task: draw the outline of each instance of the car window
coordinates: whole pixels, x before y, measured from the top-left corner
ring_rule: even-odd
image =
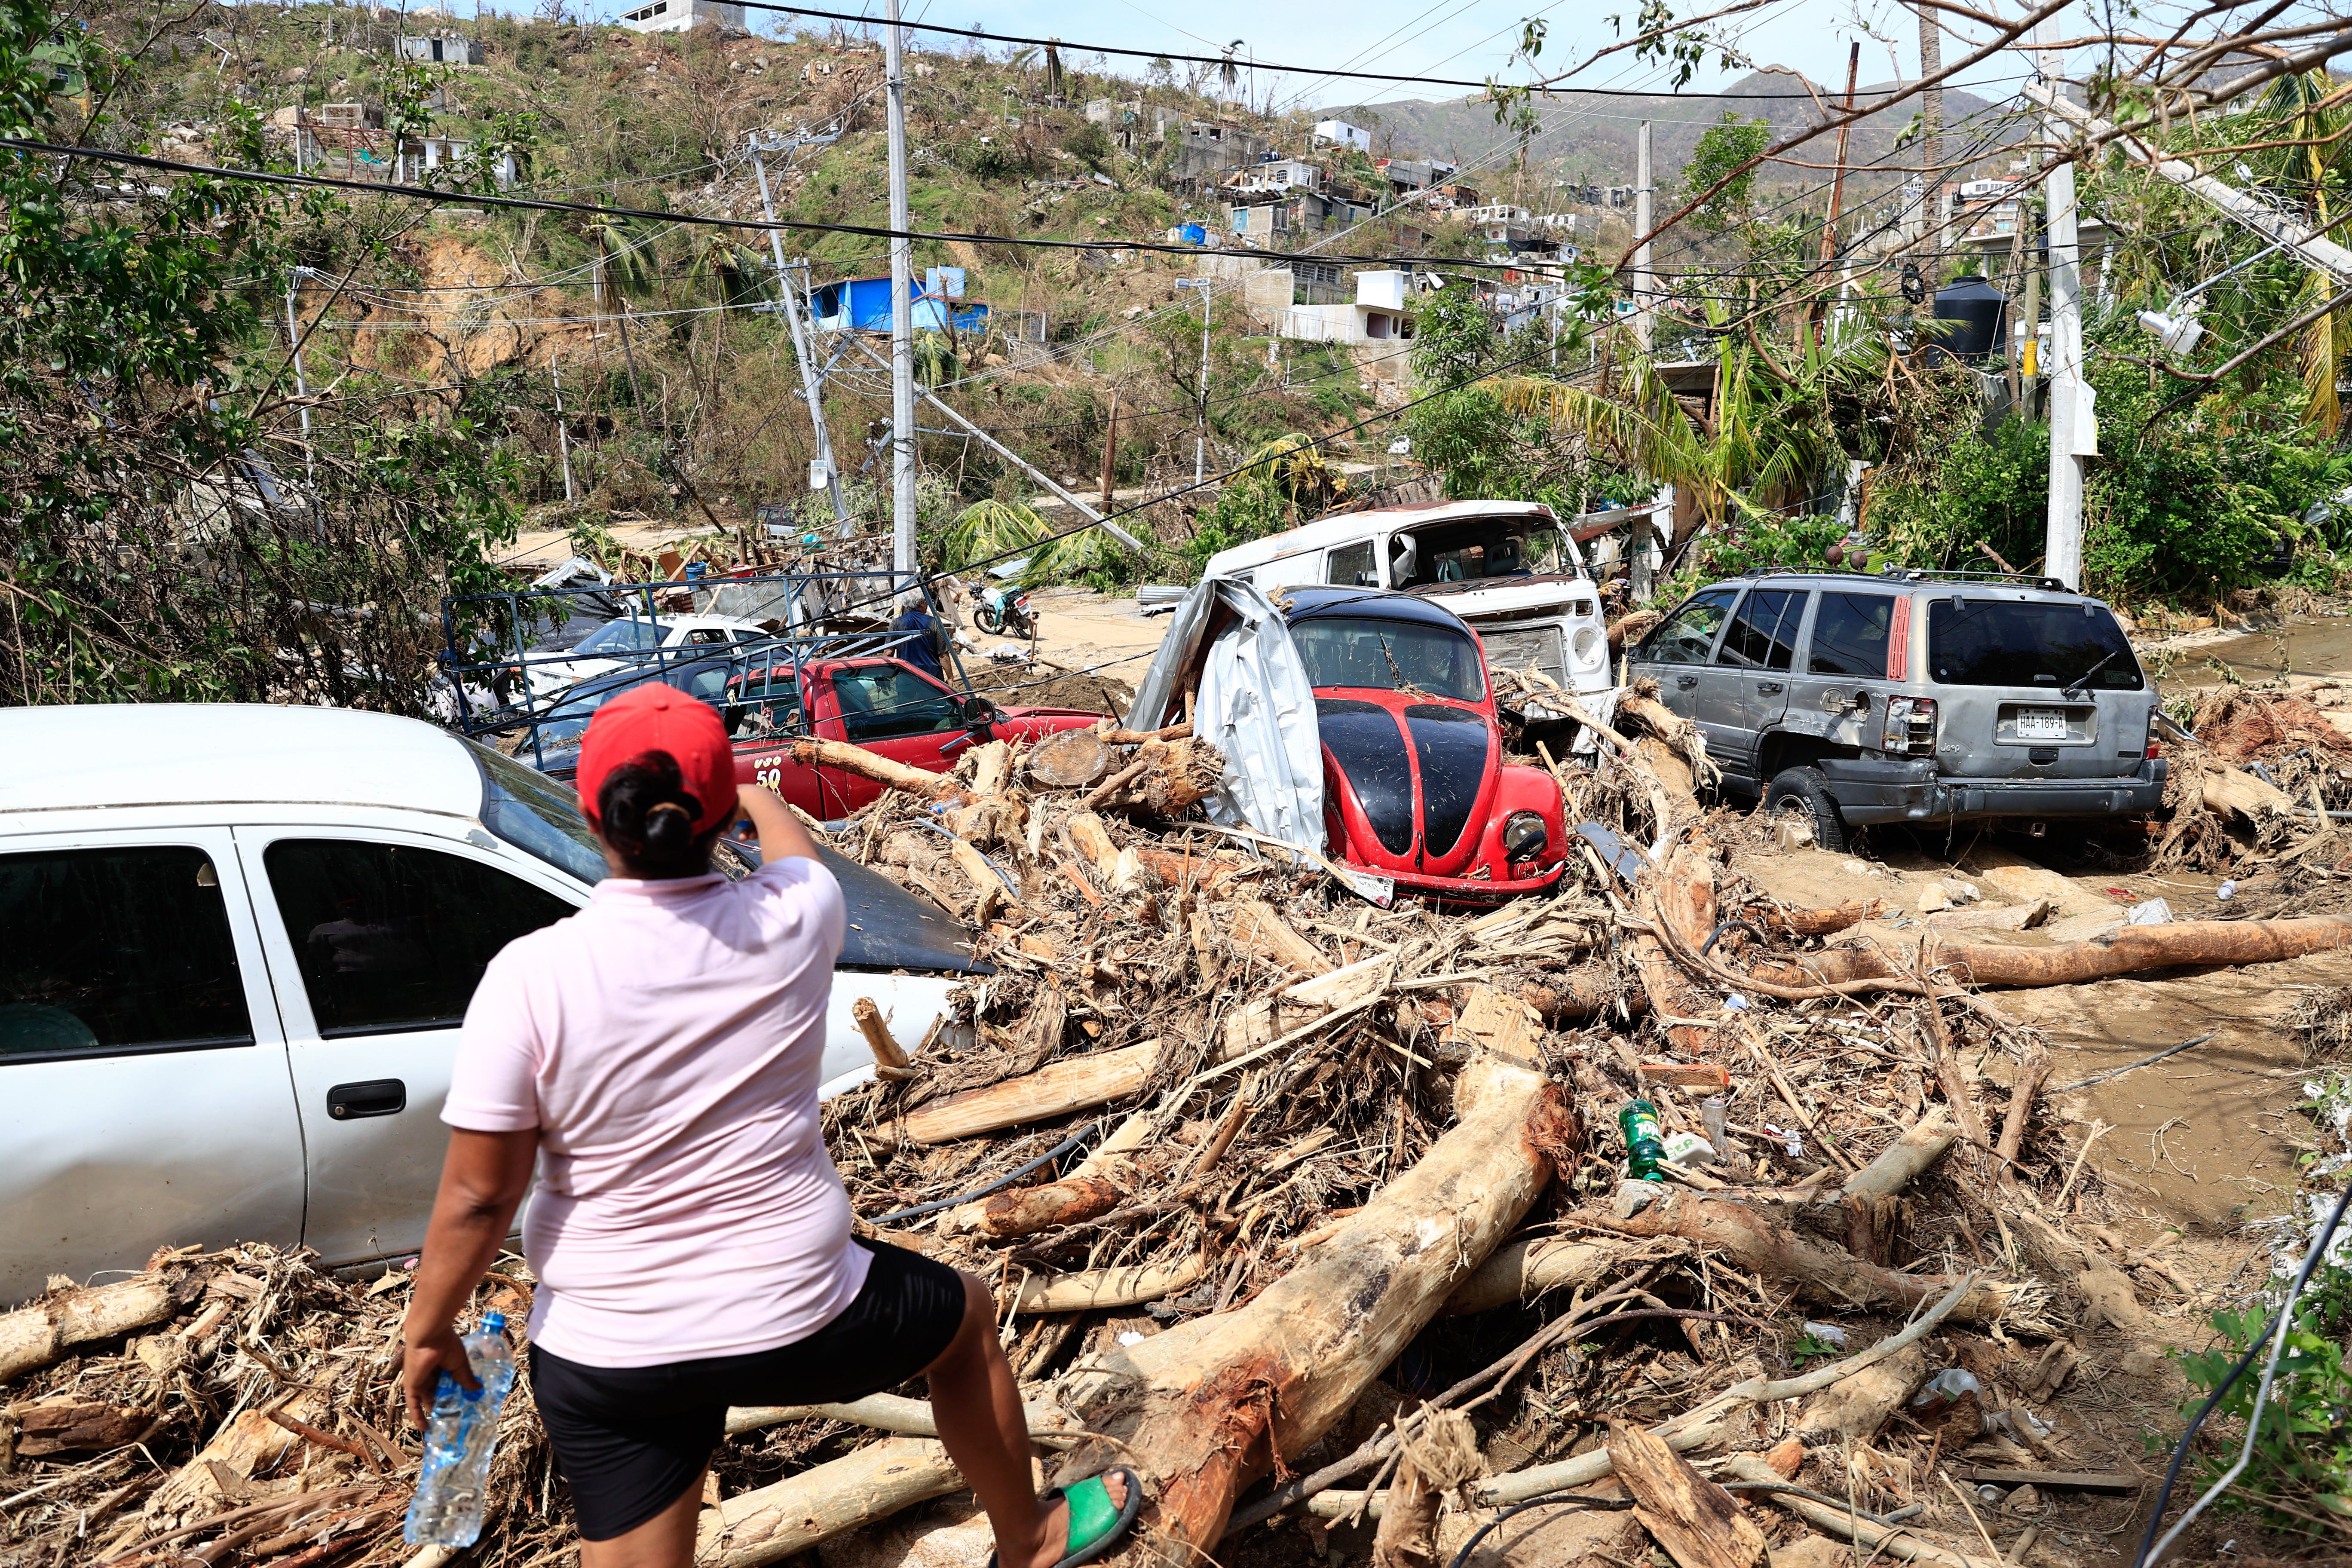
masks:
[[[574,651],[583,654],[643,651],[660,647],[663,640],[663,628],[656,623],[635,619],[624,619],[611,622],[581,641]]]
[[[491,834],[592,886],[611,874],[602,848],[578,808],[576,791],[570,783],[561,783],[475,742],[465,742],[485,777],[481,818]],[[740,880],[754,868],[722,839],[714,847],[712,867],[732,880]]]
[[[502,870],[457,855],[412,846],[349,839],[282,839],[268,846],[263,859],[321,1037],[457,1026],[488,962],[510,941],[574,913],[572,905]]]
[[[724,700],[727,685],[733,669],[728,663],[714,663],[689,668],[673,674],[670,682],[698,700],[715,705]]]
[[[1882,679],[1886,678],[1890,631],[1896,602],[1890,595],[1825,593],[1814,622],[1807,667],[1810,673]]]
[[[251,1044],[254,1037],[226,904],[213,858],[195,846],[143,846],[30,852],[0,856],[0,1062],[34,1058]]]
[[[729,633],[723,628],[712,627],[700,627],[690,629],[685,639],[687,643],[698,646],[719,646],[727,644],[730,640]]]
[[[1378,584],[1374,570],[1373,545],[1368,541],[1337,547],[1330,552],[1328,558],[1325,581],[1330,584],[1347,586],[1373,586]]]
[[[1711,589],[1696,595],[1673,613],[1643,643],[1642,658],[1651,662],[1704,664],[1712,655],[1716,637],[1738,594],[1736,589]]]
[[[1807,595],[1800,591],[1758,590],[1749,592],[1726,635],[1716,662],[1719,664],[1779,670],[1790,669],[1795,651],[1795,641]]]
[[[840,705],[846,740],[856,742],[966,729],[961,704],[943,687],[930,682],[910,669],[893,663],[848,667],[834,672],[833,684]]]
[[[1318,616],[1291,625],[1291,636],[1313,688],[1412,690],[1467,701],[1477,701],[1485,696],[1484,670],[1475,647],[1465,635],[1444,626],[1367,617]]]
[[[2105,606],[2076,602],[1969,600],[1936,600],[1929,605],[1929,668],[1936,680],[1958,685],[2029,687],[2060,689],[2078,681],[2085,689],[2143,689],[2143,675],[2123,632]]]

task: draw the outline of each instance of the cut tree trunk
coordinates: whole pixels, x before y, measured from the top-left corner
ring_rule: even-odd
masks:
[[[917,1143],[930,1144],[974,1135],[1118,1100],[1135,1093],[1148,1082],[1158,1061],[1160,1046],[1157,1039],[1117,1049],[1073,1057],[1051,1063],[1033,1073],[952,1095],[918,1108],[905,1118],[905,1135]]]
[[[1884,911],[1884,900],[1871,899],[1816,909],[1786,909],[1764,905],[1741,910],[1741,918],[1751,919],[1769,933],[1794,937],[1815,937],[1832,934],[1878,916]]]
[[[1118,756],[1106,738],[1091,731],[1066,731],[1039,742],[1026,756],[1025,768],[1032,782],[1043,787],[1053,789],[1089,788],[1109,774]]]
[[[1522,1005],[1486,986],[1469,986],[1458,1034],[1491,1045],[1459,1071],[1454,1087],[1458,1121],[1422,1159],[1244,1307],[1194,1321],[1128,1348],[1115,1348],[1065,1377],[1067,1402],[1116,1442],[1080,1445],[1062,1471],[1066,1479],[1123,1462],[1139,1468],[1146,1486],[1150,1541],[1120,1561],[1181,1559],[1213,1552],[1239,1490],[1322,1437],[1436,1311],[1448,1295],[1524,1214],[1552,1174],[1551,1150],[1573,1144],[1578,1130],[1538,1071],[1513,1064],[1535,1057],[1539,1025]]]
[[[770,1486],[744,1492],[702,1511],[694,1561],[698,1568],[758,1568],[791,1558],[839,1533],[878,1520],[919,1502],[961,1489],[965,1483],[940,1442],[914,1437],[894,1437],[878,1442]]]
[[[844,742],[816,739],[793,740],[788,749],[793,762],[804,766],[831,767],[933,801],[951,801],[963,797],[964,788],[950,777],[914,768]]]
[[[1191,1289],[1204,1277],[1205,1266],[1197,1256],[1171,1265],[1120,1267],[1029,1279],[1020,1287],[1018,1311],[1042,1314],[1131,1307]]]
[[[171,1318],[194,1300],[201,1284],[185,1270],[163,1270],[110,1284],[75,1290],[0,1315],[0,1384],[59,1360],[75,1347],[120,1335]]]
[[[1623,976],[1609,965],[1596,963],[1549,974],[1524,984],[1519,995],[1549,1021],[1588,1018],[1613,1011],[1621,1001],[1630,1017],[1648,1011],[1647,996],[1638,985],[1628,984]]]
[[[1801,1235],[1740,1203],[1675,1190],[1626,1221],[1601,1213],[1589,1215],[1594,1226],[1644,1237],[1675,1237],[1722,1251],[1741,1268],[1794,1284],[1807,1300],[1850,1307],[1885,1305],[1910,1309],[1937,1300],[1956,1283],[1941,1278],[1901,1273],[1860,1260],[1844,1250]],[[2011,1314],[2011,1291],[1990,1283],[1977,1285],[1952,1311],[1953,1318],[1974,1322],[1995,1322]]]
[[[1929,941],[1927,963],[1957,983],[2028,987],[2079,984],[2153,969],[2185,966],[2229,966],[2279,962],[2352,944],[2352,918],[2324,916],[2278,920],[2189,921],[2151,926],[2125,926],[2103,940],[2043,947],[2020,947]],[[1906,972],[1875,949],[1848,946],[1795,960],[1759,963],[1752,972],[1758,979],[1783,985],[1804,985],[1898,977]]]
[[[1232,903],[1225,932],[1228,941],[1305,978],[1330,973],[1335,966],[1314,943],[1290,928],[1271,906],[1257,899],[1244,899]]]
[[[1547,1237],[1514,1241],[1496,1249],[1478,1268],[1458,1284],[1441,1307],[1441,1315],[1459,1316],[1530,1301],[1558,1288],[1591,1288],[1617,1275],[1627,1258],[1642,1249],[1636,1243],[1592,1242]]]
[[[1890,1417],[1909,1399],[1928,1374],[1928,1360],[1924,1347],[1915,1344],[1812,1396],[1799,1417],[1798,1436],[1832,1436],[1855,1442],[1869,1442]]]

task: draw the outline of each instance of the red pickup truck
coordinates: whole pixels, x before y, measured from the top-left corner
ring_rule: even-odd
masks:
[[[728,680],[721,708],[734,734],[739,782],[768,785],[792,804],[823,821],[841,818],[877,797],[884,786],[840,769],[795,763],[788,754],[789,741],[803,736],[845,741],[901,763],[932,772],[947,772],[970,747],[996,740],[1037,740],[1059,731],[1091,727],[1106,716],[1078,710],[1038,707],[998,707],[983,696],[962,696],[902,660],[884,657],[779,664],[745,670]]]

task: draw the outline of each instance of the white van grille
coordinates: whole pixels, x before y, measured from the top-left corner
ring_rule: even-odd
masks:
[[[1489,668],[1496,669],[1525,670],[1531,663],[1564,689],[1572,689],[1565,661],[1562,631],[1555,625],[1509,629],[1477,627]]]

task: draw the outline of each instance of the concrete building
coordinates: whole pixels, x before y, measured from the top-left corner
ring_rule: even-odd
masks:
[[[475,66],[486,64],[486,50],[480,42],[452,32],[436,32],[423,35],[403,35],[394,41],[397,58],[417,62]]]
[[[746,30],[744,6],[719,0],[653,0],[624,14],[618,19],[629,28],[642,33],[683,32],[699,26],[712,25],[739,31]]]
[[[1412,339],[1412,322],[1407,308],[1415,289],[1411,274],[1399,270],[1373,270],[1353,275],[1354,300],[1330,303],[1295,303],[1279,311],[1273,327],[1277,335],[1291,339],[1350,343],[1387,342]]]
[[[1370,132],[1339,120],[1333,119],[1317,122],[1313,128],[1314,134],[1320,141],[1366,153],[1370,151],[1372,139]]]

